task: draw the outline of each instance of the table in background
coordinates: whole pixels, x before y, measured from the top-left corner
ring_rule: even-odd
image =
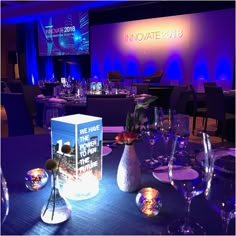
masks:
[[[154,187],[160,191],[163,206],[160,212],[157,216],[150,218],[143,215],[138,209],[135,203],[135,198],[137,193],[128,193],[120,191],[116,182],[116,175],[118,166],[124,147],[123,145],[118,145],[114,147],[112,153],[103,158],[103,177],[100,183],[100,189],[98,195],[90,199],[79,201],[70,201],[72,208],[72,214],[68,221],[57,225],[48,225],[42,222],[40,215],[42,207],[49,197],[50,191],[50,182],[41,190],[37,192],[31,192],[27,190],[24,184],[24,179],[26,172],[30,169],[38,167],[43,168],[45,162],[50,156],[50,135],[25,136],[5,138],[1,138],[2,150],[2,168],[8,185],[10,200],[10,209],[9,214],[1,229],[1,235],[11,234],[26,235],[94,235],[117,234],[134,235],[167,234],[166,230],[167,226],[172,220],[183,216],[184,210],[184,199],[173,187],[168,184],[157,181],[152,175],[152,173],[142,172],[142,187]],[[191,210],[191,216],[205,228],[207,234],[215,235],[221,233],[221,222],[220,218],[210,207],[203,194],[193,199]],[[136,143],[136,148],[137,154],[140,160],[145,159],[149,153],[147,144],[143,142]],[[234,224],[236,220],[232,220],[229,229],[231,234],[235,234]]]
[[[67,100],[69,101],[64,100],[66,101],[62,103],[64,107],[64,115],[82,114],[86,114],[86,107],[87,107],[86,103],[73,100]],[[51,101],[48,100],[52,97],[46,97],[44,98],[35,98],[36,117],[36,122],[37,126],[42,127],[43,127],[44,114],[45,104]]]

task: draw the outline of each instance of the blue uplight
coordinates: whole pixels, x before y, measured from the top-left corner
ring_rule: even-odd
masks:
[[[166,80],[172,81],[170,80],[179,81],[180,85],[184,83],[183,79],[183,64],[182,60],[181,55],[178,54],[178,52],[172,52],[171,56],[170,54],[167,61],[165,76]]]
[[[226,56],[222,55],[218,60],[216,65],[215,76],[215,80],[227,80],[232,81],[233,79],[233,69],[231,65],[232,65],[229,60],[229,56]]]

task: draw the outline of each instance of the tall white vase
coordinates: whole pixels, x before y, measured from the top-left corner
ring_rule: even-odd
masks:
[[[140,164],[136,154],[135,147],[133,144],[131,145],[126,145],[125,144],[124,149],[120,162],[118,166],[117,177],[117,183],[120,189],[121,190],[125,192],[133,192],[140,189],[141,185],[141,173]]]

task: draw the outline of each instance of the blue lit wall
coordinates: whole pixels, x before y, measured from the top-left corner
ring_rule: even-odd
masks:
[[[215,81],[225,89],[232,89],[234,85],[234,66],[235,44],[235,9],[227,9],[215,11],[174,16],[133,21],[100,25],[96,25],[91,28],[91,74],[101,78],[105,78],[109,70],[119,70],[123,76],[135,75],[139,76],[152,74],[156,69],[160,69],[164,70],[164,75],[159,85],[174,85],[193,84],[197,91],[203,91],[203,83],[209,81]]]

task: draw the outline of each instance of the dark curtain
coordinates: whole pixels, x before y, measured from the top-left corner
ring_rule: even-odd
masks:
[[[17,44],[18,58],[20,78],[24,84],[37,84],[37,81],[39,77],[38,68],[38,60],[36,30],[36,22],[26,22],[28,23],[18,24],[17,27]]]

